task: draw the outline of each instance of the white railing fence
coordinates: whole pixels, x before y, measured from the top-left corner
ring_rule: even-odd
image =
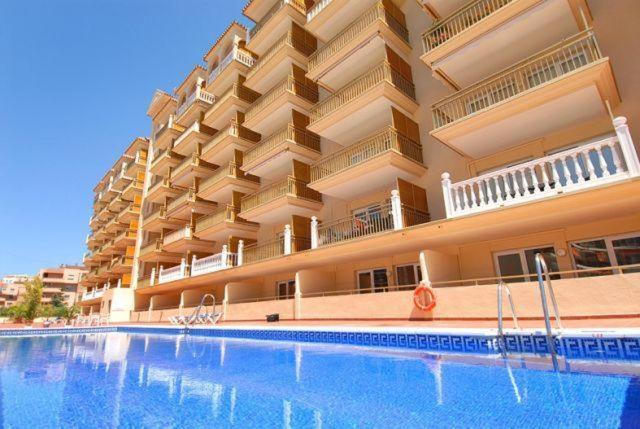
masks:
[[[194,255],[192,260],[191,269],[191,277],[213,272],[233,267],[236,264],[237,254],[228,252],[226,245],[223,245],[222,252],[203,258],[199,259]]]
[[[613,122],[618,136],[608,138],[562,151],[534,160],[458,182],[452,184],[449,173],[442,174],[442,184],[446,213],[449,218],[535,200],[557,194],[580,190],[640,175],[640,166],[625,118],[618,118]]]
[[[176,111],[176,117],[180,117],[197,99],[205,102],[212,105],[215,101],[215,96],[212,94],[202,89],[198,83],[194,92],[190,94],[184,102],[180,105]]]
[[[160,284],[180,279],[185,278],[187,273],[187,269],[186,260],[183,258],[181,261],[180,265],[179,265],[166,269],[162,266],[160,268],[158,278],[158,284]]]
[[[235,60],[249,67],[253,66],[254,60],[251,56],[242,50],[238,49],[235,45],[230,53],[218,64],[216,68],[211,71],[208,77],[207,82],[209,84],[218,77],[223,70],[227,67]]]

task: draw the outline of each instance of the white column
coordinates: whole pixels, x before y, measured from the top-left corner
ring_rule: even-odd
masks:
[[[634,176],[640,175],[640,165],[634,144],[629,131],[626,117],[616,117],[613,122],[619,142],[623,156],[625,160],[629,174],[629,175]]]
[[[157,282],[158,280],[158,284],[162,282],[160,281],[162,277],[163,273],[164,270],[163,265],[161,265],[158,273],[158,277]]]
[[[424,251],[420,251],[419,254],[419,260],[422,280],[421,284],[422,283],[428,286],[431,286],[431,282],[429,276],[427,265],[426,255]]]
[[[180,276],[182,279],[185,275],[186,269],[186,259],[184,258],[181,259],[180,268]]]
[[[319,243],[318,226],[318,221],[316,216],[312,216],[311,219],[311,248],[313,249],[317,248]]]
[[[446,217],[448,218],[452,217],[453,212],[452,208],[451,185],[450,175],[447,171],[441,175],[443,196],[445,205]]]
[[[228,248],[226,244],[222,246],[221,255],[222,266],[226,268],[227,266],[228,268]]]
[[[391,203],[392,217],[394,225],[394,230],[399,230],[403,228],[403,222],[401,204],[400,198],[398,190],[391,190]]]
[[[290,225],[286,224],[284,228],[284,255],[288,255],[292,253],[292,245],[291,241],[292,241],[291,229]]]
[[[191,277],[193,274],[195,265],[197,260],[197,256],[195,255],[193,255],[191,263],[191,268],[190,273]]]
[[[244,242],[243,240],[239,240],[238,244],[237,261],[237,266],[241,266],[243,263],[243,256]]]
[[[182,291],[180,295],[179,311],[179,315],[182,316],[182,310],[184,306],[184,302],[185,296],[184,298],[185,291]]]
[[[155,283],[155,274],[156,270],[154,266],[151,271],[150,280],[150,286],[153,286]]]
[[[294,319],[300,319],[301,313],[301,287],[300,276],[299,272],[295,272],[295,281],[294,304]]]
[[[122,285],[122,280],[123,279],[119,278],[117,284],[117,289],[120,289]]]
[[[223,311],[222,320],[226,320],[227,311],[228,307],[229,287],[229,284],[227,283],[224,288],[224,296],[222,304]]]

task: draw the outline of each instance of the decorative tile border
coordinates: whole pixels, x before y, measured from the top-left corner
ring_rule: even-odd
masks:
[[[499,340],[495,334],[441,333],[411,331],[407,332],[375,330],[369,331],[347,330],[246,329],[162,327],[126,326],[109,326],[103,327],[32,329],[20,329],[0,330],[0,337],[12,337],[21,336],[121,332],[147,334],[188,335],[211,337],[321,343],[394,348],[457,353],[496,354],[501,352],[543,355],[548,354],[547,339],[546,335],[535,333],[509,333]],[[623,360],[640,361],[640,337],[608,334],[604,335],[558,336],[554,338],[558,355],[576,359]]]

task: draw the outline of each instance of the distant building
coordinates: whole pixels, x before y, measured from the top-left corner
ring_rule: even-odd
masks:
[[[41,269],[38,275],[43,281],[43,290],[42,303],[46,304],[51,303],[52,299],[55,295],[61,295],[65,304],[72,305],[76,302],[78,295],[82,293],[78,285],[83,274],[89,270],[82,266],[67,266],[63,265],[57,268],[47,268]]]
[[[22,276],[24,279],[20,281],[13,279],[11,279],[15,281],[10,282],[6,282],[5,279],[16,276],[6,276],[0,284],[0,307],[8,307],[16,304],[24,293],[26,289],[24,282],[32,278],[32,276]]]
[[[4,284],[14,284],[18,283],[22,284],[34,277],[32,275],[22,274],[10,274],[12,275],[8,275],[4,276],[0,282]]]

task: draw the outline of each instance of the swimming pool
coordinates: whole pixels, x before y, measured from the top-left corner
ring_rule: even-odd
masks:
[[[386,348],[369,348],[346,345],[254,340],[154,333],[111,332],[90,334],[0,338],[0,424],[5,428],[108,427],[252,427],[317,428],[370,427],[476,427],[525,428],[584,427],[612,428],[640,426],[640,369],[638,362],[581,360],[571,361],[561,360],[560,371],[553,371],[548,358],[537,356],[503,358],[499,355],[438,353]]]

